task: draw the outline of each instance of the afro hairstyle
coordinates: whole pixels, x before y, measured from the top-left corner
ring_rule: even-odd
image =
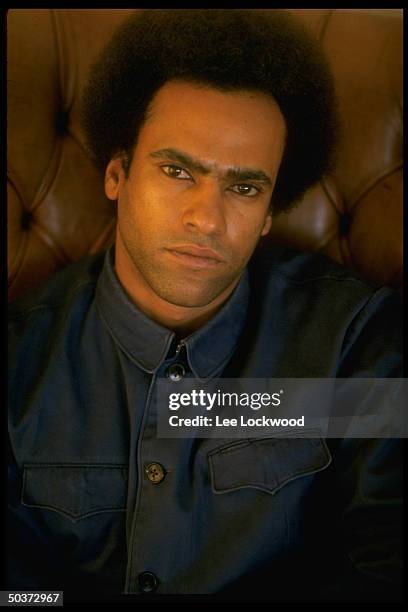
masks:
[[[113,156],[123,155],[127,174],[140,129],[148,115],[150,104],[156,92],[169,80],[178,80],[210,86],[221,91],[230,92],[242,90],[258,91],[271,96],[278,104],[286,123],[287,135],[283,157],[272,197],[271,210],[274,215],[288,210],[301,199],[305,191],[333,169],[340,126],[333,77],[319,43],[307,30],[301,21],[286,10],[275,9],[139,9],[120,25],[91,68],[90,75],[82,97],[80,115],[88,149],[102,173]]]

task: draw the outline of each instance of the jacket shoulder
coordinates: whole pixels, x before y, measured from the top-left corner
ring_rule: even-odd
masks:
[[[255,268],[259,271],[259,276],[267,277],[271,275],[281,278],[290,284],[304,284],[327,280],[335,281],[340,284],[344,282],[353,285],[361,291],[371,293],[376,291],[381,286],[366,280],[350,269],[319,252],[301,251],[285,246],[276,246],[269,249],[264,248],[255,253],[252,264],[255,275],[257,275]]]
[[[10,303],[8,307],[8,319],[9,325],[30,319],[34,316],[72,306],[79,299],[93,298],[96,284],[103,266],[104,252],[98,254],[86,257],[66,267],[57,273],[37,289],[22,297]]]

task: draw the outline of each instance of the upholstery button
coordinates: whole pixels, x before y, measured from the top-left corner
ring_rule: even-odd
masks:
[[[26,209],[23,209],[21,220],[21,225],[22,229],[28,229],[30,225],[32,218],[32,216],[31,212]]]
[[[161,483],[165,476],[165,471],[163,467],[160,463],[150,463],[145,467],[145,471],[150,482],[156,484]]]
[[[65,135],[67,133],[68,129],[69,121],[69,117],[68,112],[62,109],[61,109],[56,112],[55,117],[55,128],[57,133],[61,135]]]
[[[171,364],[168,368],[166,374],[168,378],[174,382],[176,382],[180,380],[184,377],[185,373],[185,369],[183,365],[182,364],[174,363],[176,364]]]
[[[140,573],[138,577],[139,589],[141,592],[146,593],[154,592],[157,589],[159,582],[155,574],[149,571],[145,571]]]
[[[352,218],[350,214],[346,213],[340,217],[339,224],[339,233],[341,236],[345,236],[349,234],[351,229],[352,222]]]

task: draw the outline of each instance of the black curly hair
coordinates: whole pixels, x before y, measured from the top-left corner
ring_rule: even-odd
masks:
[[[225,92],[248,90],[263,92],[273,97],[278,104],[286,122],[287,140],[273,195],[271,206],[273,214],[287,210],[301,198],[307,189],[333,168],[339,129],[338,113],[333,79],[320,45],[297,18],[285,10],[273,9],[144,9],[135,11],[118,29],[93,66],[81,103],[81,120],[88,147],[102,172],[114,156],[122,153],[127,160],[126,173],[129,167],[139,132],[146,118],[153,96],[164,83],[173,79],[208,85]]]

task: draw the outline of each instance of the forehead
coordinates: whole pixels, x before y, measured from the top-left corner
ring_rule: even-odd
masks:
[[[138,148],[179,148],[187,151],[209,165],[260,165],[272,172],[279,163],[283,152],[286,136],[285,122],[278,105],[273,98],[259,92],[242,91],[236,92],[223,92],[207,86],[171,80],[158,90],[149,107],[148,118],[139,135]]]

